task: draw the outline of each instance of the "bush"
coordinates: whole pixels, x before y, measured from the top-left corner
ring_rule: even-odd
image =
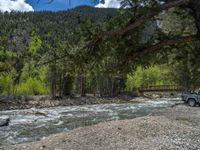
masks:
[[[170,84],[173,82],[167,77],[169,69],[167,67],[163,66],[153,66],[145,69],[141,68],[143,67],[138,67],[134,73],[130,74],[127,75],[126,88],[129,92],[130,91],[134,89],[138,88],[142,86],[146,86],[155,85],[153,86],[159,85]]]
[[[26,80],[26,81],[15,86],[16,94],[19,95],[36,95],[47,94],[49,93],[49,89],[43,82],[38,79],[30,77]]]
[[[13,89],[12,82],[12,77],[9,73],[8,75],[0,75],[0,95],[10,95],[12,92],[12,87]]]

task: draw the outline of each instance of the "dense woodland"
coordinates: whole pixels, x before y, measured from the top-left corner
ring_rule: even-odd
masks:
[[[54,98],[57,96],[61,97],[74,94],[79,94],[83,96],[87,93],[97,94],[101,96],[115,96],[123,92],[131,91],[141,86],[157,85],[176,84],[181,86],[185,89],[195,89],[199,88],[200,76],[200,45],[199,40],[200,19],[198,10],[199,1],[178,0],[161,2],[156,0],[124,0],[121,6],[127,9],[106,9],[94,8],[85,6],[66,11],[58,12],[23,12],[0,13],[0,95],[31,95],[50,94]]]

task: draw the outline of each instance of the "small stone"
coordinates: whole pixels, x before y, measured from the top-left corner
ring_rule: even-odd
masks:
[[[121,130],[123,128],[118,127],[118,130]]]
[[[7,126],[9,125],[10,119],[8,116],[1,116],[0,119],[0,127]]]

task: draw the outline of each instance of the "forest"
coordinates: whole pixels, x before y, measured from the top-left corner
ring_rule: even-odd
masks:
[[[198,38],[200,25],[199,20],[200,13],[198,11],[199,1],[178,0],[162,2],[155,0],[147,0],[142,2],[125,0],[122,4],[122,9],[100,8],[94,8],[87,6],[83,6],[66,11],[54,12],[9,12],[0,13],[0,95],[42,95],[49,94],[53,98],[77,94],[83,96],[88,93],[103,96],[115,96],[125,92],[130,92],[142,86],[159,85],[177,85],[182,87],[186,90],[194,90],[199,88],[200,76],[199,77],[200,67],[200,44]],[[164,10],[166,13],[158,13]]]
[[[66,0],[47,0],[45,4],[41,0],[37,0],[36,4],[34,0],[0,0],[0,150],[51,150],[55,149],[64,150],[105,150],[166,150],[182,149],[189,150],[200,150],[199,138],[200,134],[200,28],[200,0],[91,0],[97,4],[81,7],[82,3],[77,3],[79,7],[73,8],[69,6],[73,1],[69,0],[69,5],[63,10],[61,4],[67,4]],[[48,6],[55,4],[49,11],[39,11],[34,4],[40,5],[42,10],[46,10]],[[97,5],[102,7],[108,4],[113,7],[113,2],[120,7],[108,8],[97,8]],[[83,0],[85,4],[89,5],[90,0]],[[81,0],[73,0],[75,4]],[[62,11],[54,11],[60,8]],[[11,3],[15,6],[10,7]]]

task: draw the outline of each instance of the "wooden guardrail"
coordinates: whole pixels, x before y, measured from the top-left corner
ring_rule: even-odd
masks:
[[[182,87],[175,85],[159,85],[155,86],[145,86],[138,88],[138,91],[143,92],[159,91],[181,91],[182,89]]]

